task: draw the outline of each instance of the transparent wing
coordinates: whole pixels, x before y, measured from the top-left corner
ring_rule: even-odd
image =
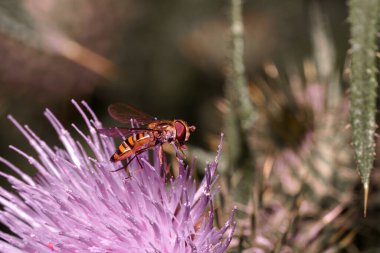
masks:
[[[112,128],[107,128],[97,129],[98,132],[103,135],[110,137],[127,137],[135,133],[141,133],[152,132],[155,130],[151,130],[142,128],[121,128],[116,127]]]
[[[108,107],[108,111],[111,117],[117,121],[121,123],[130,124],[132,119],[136,120],[138,123],[143,124],[147,124],[152,122],[156,120],[155,118],[130,105],[125,104],[121,103],[114,103],[116,104],[112,104]]]

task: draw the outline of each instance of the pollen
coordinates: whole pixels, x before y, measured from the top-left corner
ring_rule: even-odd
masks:
[[[52,242],[48,242],[47,247],[52,251],[54,251],[54,244]]]

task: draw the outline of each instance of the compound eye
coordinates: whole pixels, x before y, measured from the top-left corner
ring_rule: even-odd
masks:
[[[185,141],[186,137],[186,129],[185,125],[181,122],[179,121],[175,121],[176,136],[176,140],[182,145]]]

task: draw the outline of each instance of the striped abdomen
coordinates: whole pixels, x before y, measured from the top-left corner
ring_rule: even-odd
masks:
[[[134,134],[130,136],[126,139],[119,145],[118,150],[114,153],[110,159],[111,162],[115,162],[126,159],[126,158],[130,157],[143,148],[144,148],[150,143],[152,138],[149,134],[150,133],[137,133],[139,134]]]

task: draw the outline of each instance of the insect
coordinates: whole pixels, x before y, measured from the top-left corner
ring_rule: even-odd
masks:
[[[166,143],[172,144],[175,148],[178,154],[180,151],[184,157],[183,151],[186,147],[185,142],[189,140],[190,133],[195,131],[195,126],[189,126],[185,121],[180,119],[170,120],[159,120],[129,105],[121,103],[117,103],[109,105],[108,110],[111,117],[120,123],[127,124],[127,127],[119,127],[98,129],[98,133],[111,137],[124,137],[123,141],[119,146],[115,153],[111,156],[110,161],[115,162],[124,160],[131,158],[127,163],[127,165],[116,170],[126,169],[131,161],[136,158],[140,165],[141,168],[142,166],[137,155],[158,145],[162,145]],[[132,121],[138,122],[139,127],[132,127]]]

